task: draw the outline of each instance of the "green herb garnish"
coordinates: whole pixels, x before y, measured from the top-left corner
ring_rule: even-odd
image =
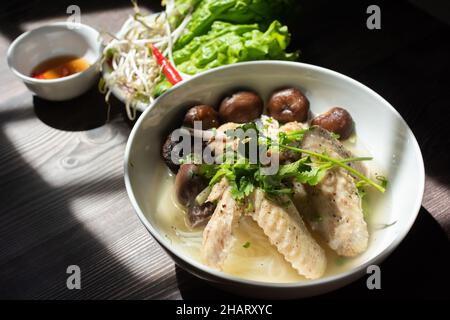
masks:
[[[380,175],[376,176],[376,180],[378,180],[381,184],[382,187],[386,188],[388,183],[388,181],[386,177],[382,176],[378,176]]]
[[[107,94],[105,93],[109,90],[108,89],[105,79],[102,77],[100,77],[98,84],[98,89],[101,94]]]
[[[348,263],[348,258],[344,257],[337,257],[335,261],[335,263],[337,266],[341,266],[345,264],[347,261]]]
[[[301,153],[307,154],[329,162],[335,165],[342,167],[356,177],[377,189],[379,191],[384,193],[386,188],[378,184],[351,167],[344,162],[350,161],[347,159],[338,159],[332,158],[326,155],[318,153],[308,150],[290,146],[284,145],[280,145],[281,148],[283,148]],[[365,157],[361,159],[370,160],[373,158]],[[355,159],[360,159],[358,158],[352,158]]]
[[[270,199],[293,194],[292,180],[313,186],[319,183],[330,169],[337,166],[346,170],[358,179],[356,185],[361,197],[365,193],[364,186],[371,186],[384,193],[386,185],[385,179],[376,179],[382,182],[381,185],[373,181],[348,165],[351,162],[371,160],[371,157],[355,157],[343,159],[333,158],[324,153],[318,153],[291,145],[301,140],[308,129],[295,131],[287,133],[280,132],[277,142],[268,137],[263,136],[253,121],[242,125],[240,128],[245,132],[250,129],[256,131],[259,146],[263,146],[275,153],[278,149],[287,149],[304,155],[303,157],[289,164],[280,165],[276,173],[270,175],[264,174],[265,167],[260,163],[251,163],[248,157],[235,151],[232,156],[233,162],[218,164],[200,164],[200,173],[209,179],[210,187],[224,178],[228,180],[231,187],[231,192],[234,199],[241,201],[250,195],[256,188],[260,188]],[[230,133],[226,133],[230,137],[236,137]]]
[[[330,133],[332,137],[333,138],[338,140],[340,137],[340,135],[333,132],[330,132]]]
[[[394,222],[386,224],[382,224],[376,229],[381,230],[382,230],[392,226],[396,224],[397,222],[398,221],[394,221]]]
[[[317,213],[312,216],[312,221],[317,223],[322,221],[323,220],[321,215]]]

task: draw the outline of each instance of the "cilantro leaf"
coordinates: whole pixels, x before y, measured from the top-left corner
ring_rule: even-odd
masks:
[[[379,175],[378,175],[375,177],[377,181],[378,180],[383,188],[386,188],[388,184],[388,181],[386,177]]]
[[[264,174],[264,165],[259,162],[251,163],[248,155],[231,149],[231,157],[226,156],[226,160],[232,160],[221,164],[200,164],[200,173],[208,179],[210,187],[224,178],[228,180],[234,200],[241,201],[248,197],[257,188],[261,189],[268,197],[284,199],[286,195],[292,195],[294,191],[292,184],[293,180],[313,186],[318,184],[325,176],[330,168],[340,166],[360,179],[357,183],[358,192],[362,198],[365,186],[373,186],[383,192],[388,180],[384,177],[378,175],[377,179],[382,185],[377,184],[347,165],[346,162],[368,160],[372,158],[365,157],[342,159],[333,158],[326,154],[298,148],[294,143],[301,140],[308,129],[299,130],[288,132],[279,132],[277,141],[263,135],[254,121],[239,126],[245,132],[243,137],[227,132],[226,134],[237,140],[239,144],[247,144],[251,140],[247,138],[246,132],[253,129],[256,133],[259,146],[265,146],[270,151],[285,149],[293,151],[303,155],[303,157],[291,163],[280,165],[278,171],[271,175]]]

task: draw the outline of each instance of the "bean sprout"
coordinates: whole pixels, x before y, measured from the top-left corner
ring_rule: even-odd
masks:
[[[104,75],[104,84],[107,91],[104,99],[109,99],[113,88],[119,89],[124,96],[127,116],[133,121],[136,116],[136,107],[137,103],[151,104],[154,99],[154,86],[161,80],[162,71],[156,60],[150,52],[148,47],[150,43],[157,47],[169,60],[175,66],[172,55],[173,45],[179,37],[191,18],[191,13],[187,14],[177,28],[172,31],[170,26],[168,17],[174,9],[174,0],[168,0],[165,6],[167,11],[143,16],[135,4],[135,14],[127,19],[117,34],[104,48],[102,67],[107,69]]]

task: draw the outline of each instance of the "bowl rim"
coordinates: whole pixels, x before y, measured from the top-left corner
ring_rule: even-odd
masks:
[[[82,23],[78,23],[63,21],[59,21],[46,24],[25,32],[20,35],[16,38],[13,41],[9,46],[6,54],[8,66],[9,68],[14,74],[25,82],[29,83],[44,84],[51,84],[64,82],[76,78],[80,77],[87,72],[97,67],[97,65],[101,59],[102,55],[102,42],[100,38],[100,32],[94,28],[88,25]],[[12,53],[16,46],[28,36],[41,30],[46,28],[57,27],[63,27],[74,26],[74,29],[81,28],[87,30],[92,34],[98,39],[98,53],[96,58],[94,62],[86,69],[82,71],[68,76],[55,79],[37,79],[29,76],[18,71],[12,62]],[[74,30],[69,28],[68,28],[70,30]]]
[[[145,111],[141,115],[133,127],[127,141],[124,158],[124,177],[126,189],[132,205],[136,214],[147,229],[154,238],[163,248],[182,261],[205,273],[209,274],[224,281],[263,288],[304,288],[331,283],[348,278],[362,272],[369,266],[380,262],[389,255],[400,243],[407,235],[416,219],[421,207],[424,192],[425,182],[425,172],[422,154],[418,143],[412,131],[396,109],[388,102],[373,90],[359,82],[347,76],[335,71],[322,67],[304,63],[296,62],[269,60],[264,61],[258,61],[244,62],[223,66],[206,71],[196,75],[188,80],[178,83],[173,87],[169,91],[185,86],[192,80],[199,78],[207,74],[219,72],[226,69],[239,68],[243,66],[254,65],[279,65],[295,67],[301,67],[307,70],[315,72],[320,72],[347,81],[376,98],[380,103],[385,104],[397,119],[406,127],[419,164],[419,171],[417,176],[419,185],[419,191],[415,198],[415,202],[413,206],[415,212],[407,222],[405,226],[396,236],[389,245],[376,255],[364,263],[344,272],[329,276],[313,280],[307,280],[283,283],[277,282],[267,282],[247,279],[225,273],[214,269],[186,255],[182,254],[171,248],[164,238],[158,231],[146,218],[138,203],[133,191],[130,179],[129,170],[130,170],[129,161],[132,145],[138,130],[146,117],[153,109],[160,99],[164,98],[166,93],[155,99]]]

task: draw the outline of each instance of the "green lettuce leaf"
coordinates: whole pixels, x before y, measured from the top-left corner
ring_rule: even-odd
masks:
[[[207,33],[213,23],[218,20],[232,23],[245,24],[250,23],[271,21],[280,17],[292,0],[202,0],[194,12],[192,18],[175,46],[176,49],[183,47],[196,37]]]
[[[174,61],[178,69],[187,74],[195,74],[205,70],[224,65],[243,61],[260,60],[295,60],[299,57],[297,52],[289,53],[285,52],[290,40],[290,35],[286,26],[282,26],[278,21],[274,21],[265,32],[260,31],[258,24],[237,25],[221,21],[215,21],[212,25],[211,29],[207,34],[195,38],[187,45],[183,48],[173,53]]]
[[[202,0],[174,0],[174,6],[173,11],[172,9],[168,18],[171,28],[174,29],[181,23],[184,18],[191,10],[193,11],[200,2]],[[166,5],[166,1],[162,0],[162,5]]]

